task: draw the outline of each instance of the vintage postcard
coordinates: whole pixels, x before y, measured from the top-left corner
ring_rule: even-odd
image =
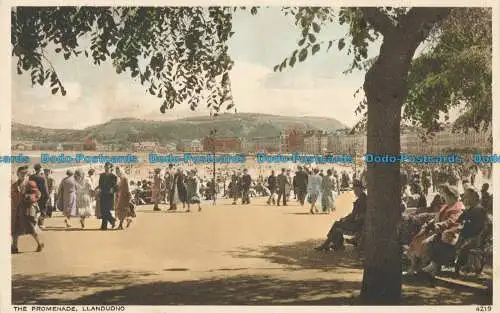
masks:
[[[309,310],[360,310],[359,306],[371,306],[383,310],[418,310],[425,306],[453,306],[453,310],[494,312],[493,214],[498,182],[494,103],[498,106],[498,91],[494,90],[494,71],[498,76],[498,2],[482,1],[479,6],[468,2],[377,1],[373,3],[297,2],[176,3],[162,2],[52,2],[34,3],[10,1],[2,4],[4,70],[0,165],[5,235],[1,266],[7,278],[1,289],[1,312],[56,311],[93,312],[168,312],[174,310],[204,310],[209,306],[258,306],[249,309],[274,311],[275,306],[296,306]]]

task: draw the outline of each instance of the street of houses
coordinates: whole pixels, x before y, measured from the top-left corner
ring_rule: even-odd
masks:
[[[197,139],[183,139],[176,142],[163,143],[152,141],[145,141],[133,143],[126,147],[115,143],[100,143],[92,138],[87,138],[82,142],[63,142],[57,143],[16,141],[12,141],[12,150],[19,151],[125,151],[168,153],[186,152],[199,153],[229,153],[238,153],[251,154],[256,152],[275,153],[286,153],[299,152],[311,154],[323,154],[327,153],[336,154],[363,155],[366,151],[366,133],[351,133],[349,129],[342,129],[332,133],[314,130],[303,130],[291,128],[283,132],[278,136],[273,136],[261,138],[245,138],[210,136]],[[491,128],[486,131],[477,132],[473,130],[466,133],[453,133],[450,129],[436,133],[431,137],[424,139],[421,133],[412,128],[403,128],[401,135],[401,152],[413,154],[436,154],[462,150],[466,151],[489,152],[484,150],[487,145],[483,144],[491,139]]]

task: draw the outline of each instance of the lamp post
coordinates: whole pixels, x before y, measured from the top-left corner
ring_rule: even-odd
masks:
[[[210,131],[210,134],[212,143],[213,163],[213,180],[212,189],[213,205],[216,205],[216,159],[215,161],[216,155],[215,136],[217,132],[217,131],[214,127],[214,129]]]
[[[355,133],[354,135],[354,172],[356,176],[357,176],[357,137]],[[359,177],[357,177],[355,178],[359,179]]]

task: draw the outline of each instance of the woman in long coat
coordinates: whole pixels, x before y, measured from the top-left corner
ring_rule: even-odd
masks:
[[[459,200],[460,194],[457,187],[446,183],[440,186],[441,191],[445,200],[445,204],[441,207],[440,211],[436,213],[435,218],[429,221],[421,227],[420,231],[412,240],[409,246],[408,254],[411,264],[409,272],[413,273],[425,270],[424,266],[426,265],[434,267],[434,259],[437,253],[437,247],[441,248],[440,259],[451,259],[454,254],[452,251],[458,240],[460,229],[460,224],[458,220],[464,209],[463,203]]]
[[[188,210],[186,211],[190,212],[190,205],[191,203],[196,204],[198,204],[198,211],[201,211],[200,198],[200,182],[196,174],[196,170],[194,169],[189,172],[189,175],[186,182],[187,192],[187,196]]]
[[[44,168],[44,173],[47,184],[47,186],[49,194],[49,198],[47,204],[47,215],[48,217],[52,217],[52,213],[54,212],[56,204],[55,202],[56,196],[56,182],[54,177],[52,177],[52,173],[51,169],[46,168],[45,170]]]
[[[129,184],[128,179],[125,174],[121,169],[117,167],[116,170],[116,174],[119,179],[117,195],[117,200],[115,210],[116,217],[119,221],[118,229],[123,229],[123,222],[127,219],[127,228],[129,227],[132,221],[132,217],[131,206],[132,195],[129,188]]]
[[[334,209],[334,200],[335,183],[334,179],[332,175],[332,171],[333,170],[329,169],[327,171],[327,175],[323,176],[321,186],[321,197],[322,211],[328,213],[332,210]]]
[[[162,179],[160,175],[161,169],[156,167],[155,172],[155,173],[153,177],[152,196],[152,201],[154,204],[153,210],[158,211],[160,210],[159,205],[162,199],[162,191],[164,187],[164,184]]]
[[[93,190],[92,184],[89,178],[84,176],[86,175],[80,170],[75,171],[76,193],[76,205],[79,217],[80,217],[80,223],[82,228],[85,228],[85,219],[91,216],[93,212],[92,211],[92,203],[91,194]]]
[[[231,186],[230,190],[231,198],[233,199],[233,203],[231,204],[235,205],[238,199],[241,195],[240,184],[240,176],[235,172],[232,173],[230,185]]]
[[[12,240],[11,253],[18,253],[18,236],[29,234],[34,238],[37,244],[37,252],[42,251],[44,245],[41,241],[36,224],[36,216],[37,210],[36,205],[41,195],[35,183],[26,179],[28,167],[26,166],[18,167],[17,174],[18,178],[11,186],[11,230]]]
[[[62,180],[59,186],[58,195],[58,207],[62,210],[65,217],[65,221],[66,227],[71,228],[70,218],[77,216],[76,199],[76,183],[74,177],[74,172],[71,170],[66,171],[67,177]]]
[[[182,169],[179,168],[174,175],[170,191],[170,206],[169,211],[173,211],[177,210],[177,204],[182,203],[184,208],[187,201],[187,193],[185,183],[185,178],[183,174]]]

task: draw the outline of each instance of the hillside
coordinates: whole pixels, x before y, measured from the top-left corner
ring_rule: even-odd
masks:
[[[241,137],[249,139],[260,137],[270,137],[279,136],[280,132],[290,127],[304,129],[313,129],[331,131],[347,127],[336,119],[317,117],[293,117],[269,115],[250,113],[239,113],[237,114],[222,114],[213,119],[209,117],[195,117],[163,122],[128,118],[111,120],[105,123],[89,127],[82,130],[60,129],[51,129],[24,125],[16,123],[12,123],[12,139],[17,141],[32,140],[52,142],[75,141],[81,141],[86,137],[90,136],[101,142],[123,142],[158,141],[163,143],[185,139],[203,138],[208,135],[213,128],[217,128],[217,135],[223,137]]]

